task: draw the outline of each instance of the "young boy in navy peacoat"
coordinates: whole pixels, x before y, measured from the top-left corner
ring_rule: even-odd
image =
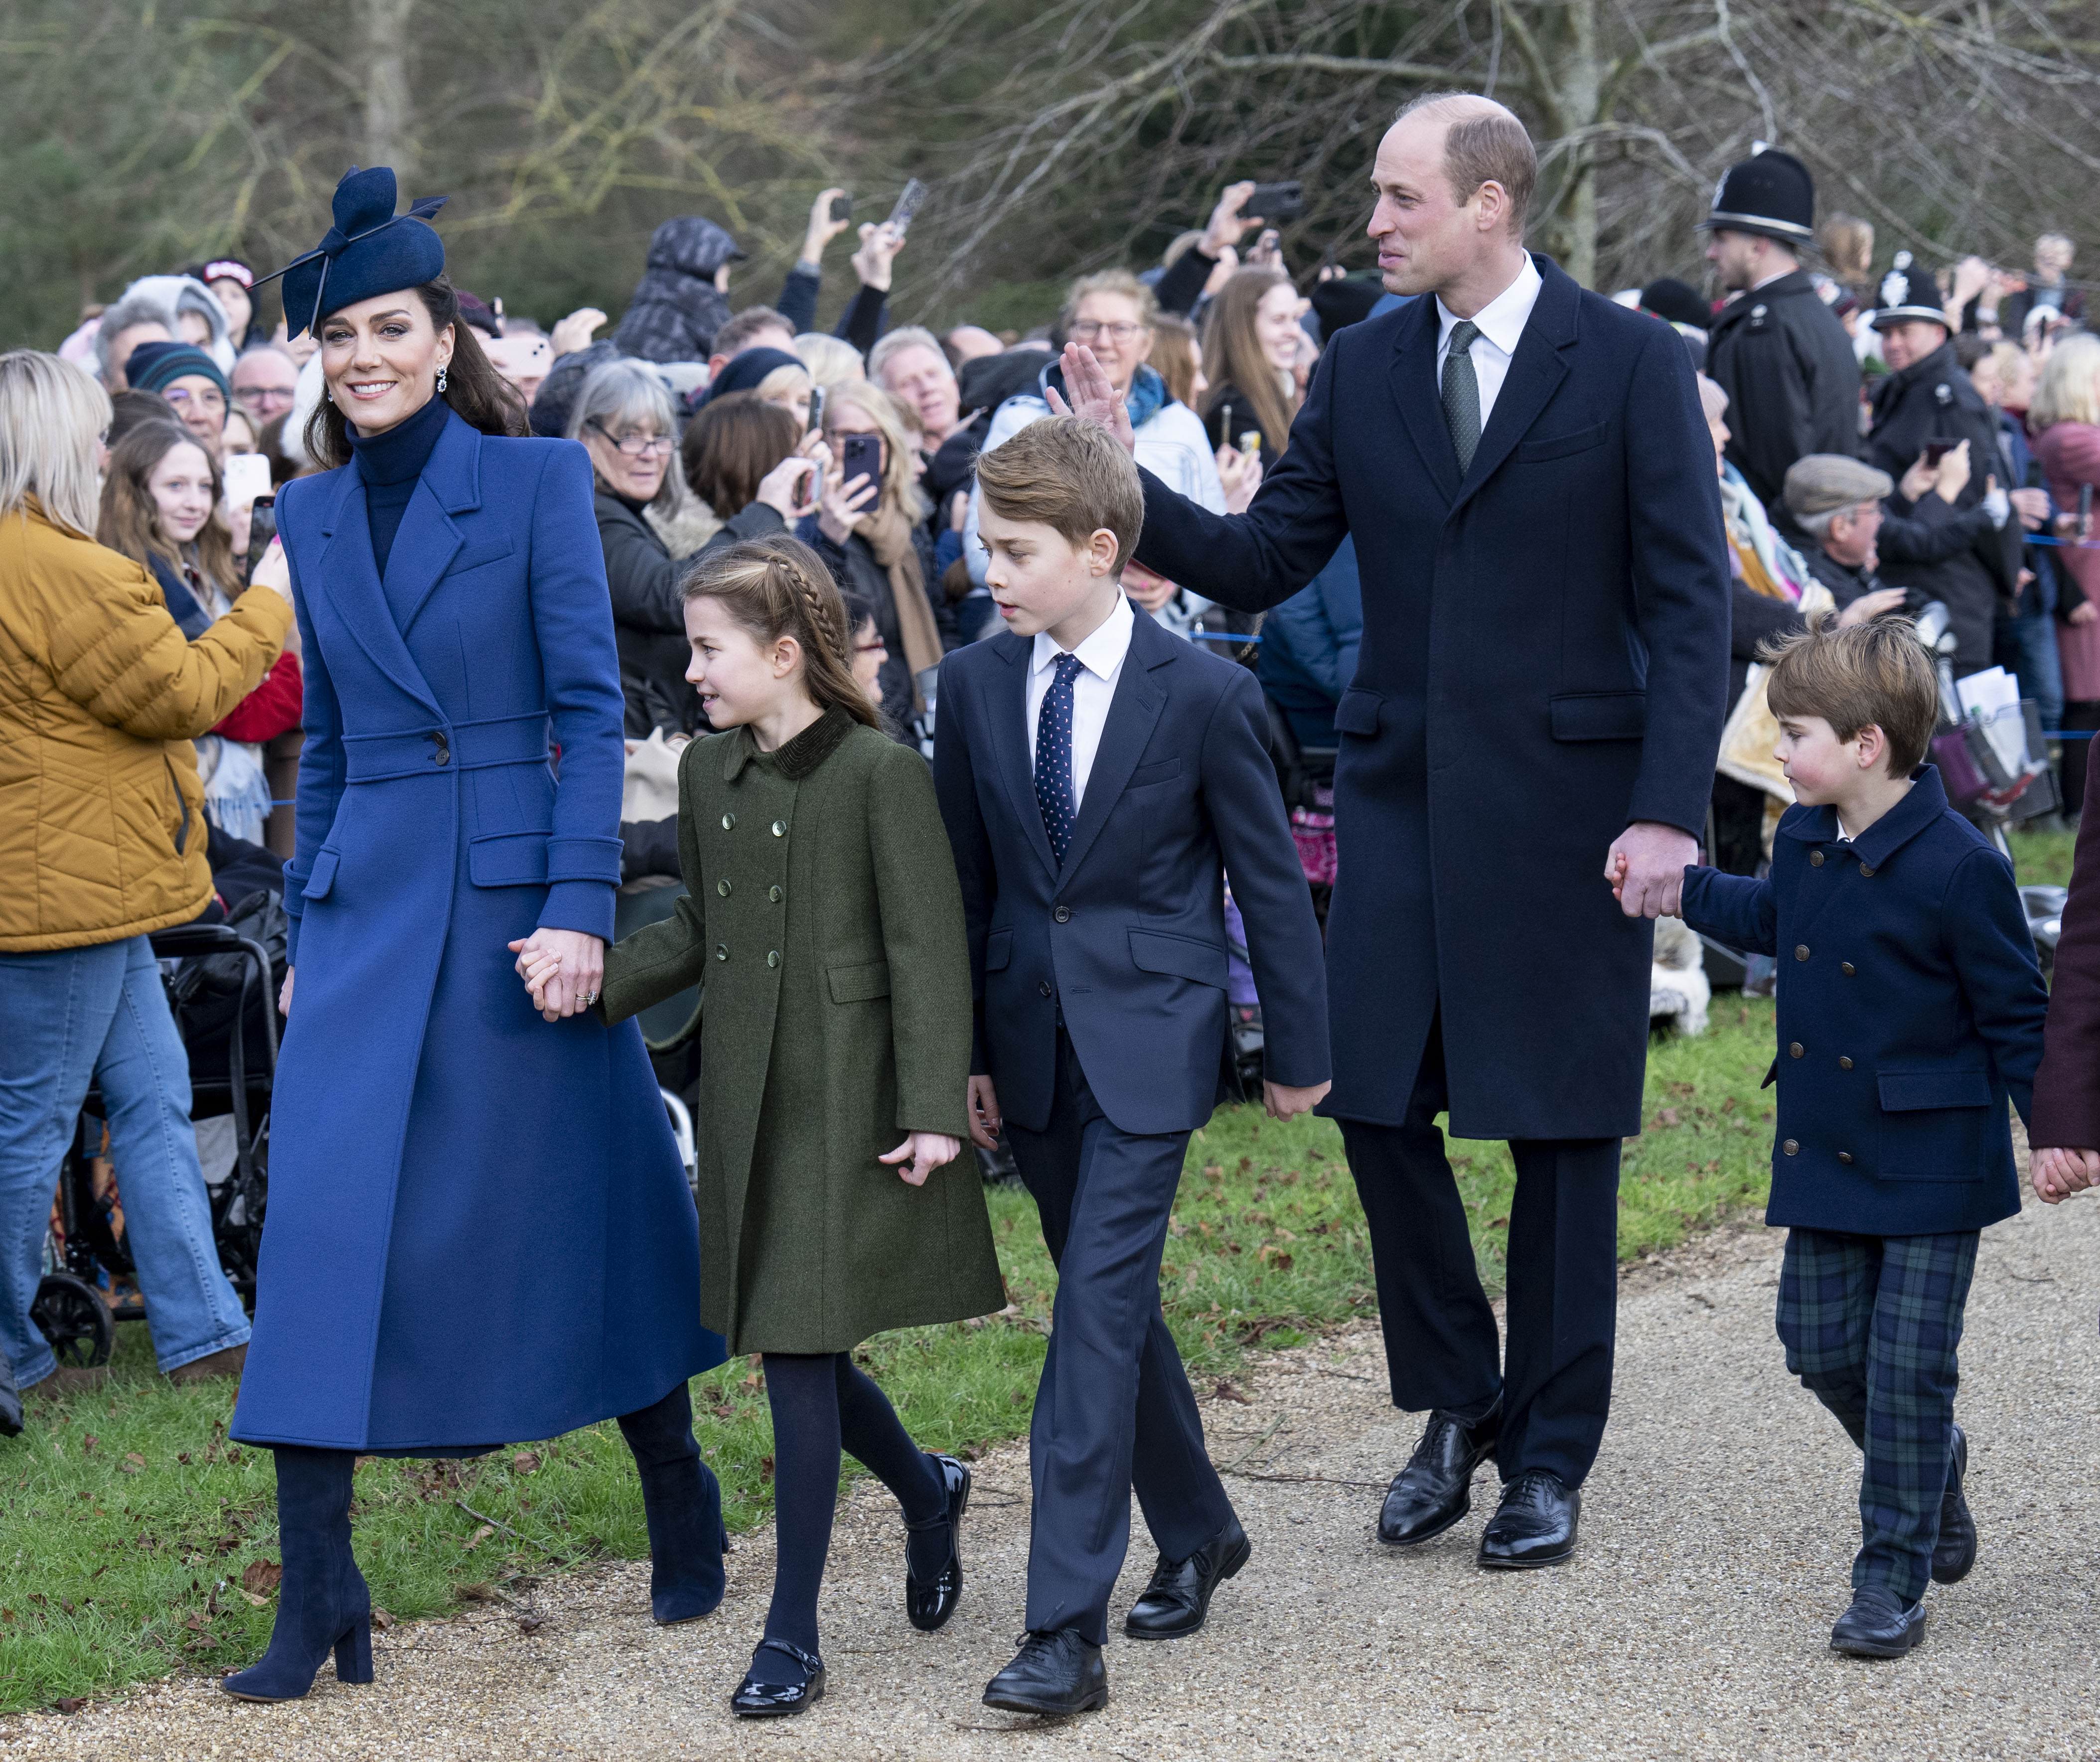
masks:
[[[1776,751],[1798,799],[1779,823],[1769,879],[1756,880],[1701,868],[1687,870],[1682,914],[1689,925],[1738,948],[1780,956],[1777,1136],[1767,1223],[1789,1227],[1776,1318],[1789,1369],[1829,1408],[1864,1454],[1853,1604],[1833,1631],[1832,1648],[1855,1656],[1899,1656],[1922,1637],[1926,1579],[1952,1584],[1974,1564],[1977,1539],[1962,1493],[1967,1441],[1952,1418],[1962,1317],[1982,1227],[2018,1212],[2020,1204],[2006,1112],[2009,1098],[2027,1116],[2047,1002],[2010,865],[1948,804],[1935,767],[1921,764],[1939,712],[1934,671],[1907,623],[1879,622],[1800,635],[1780,652],[1767,692],[1782,733]]]

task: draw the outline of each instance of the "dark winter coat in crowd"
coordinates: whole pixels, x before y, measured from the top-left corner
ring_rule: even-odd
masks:
[[[621,877],[623,885],[651,875],[680,876],[677,817],[675,813],[656,821],[621,822],[619,833],[622,840]]]
[[[1803,271],[1795,271],[1734,300],[1710,321],[1705,371],[1729,394],[1727,456],[1739,469],[1760,503],[1769,506],[1779,500],[1786,470],[1796,460],[1811,454],[1857,455],[1860,372],[1851,341]]]
[[[731,314],[728,298],[713,285],[715,275],[724,264],[744,257],[729,232],[703,217],[685,216],[664,222],[653,235],[646,266],[613,340],[620,354],[658,362],[704,361],[709,355],[716,333]]]
[[[658,726],[670,733],[708,732],[697,695],[684,676],[690,657],[678,583],[695,558],[674,559],[640,504],[617,495],[598,486],[593,500],[611,601],[627,738],[643,740]],[[695,558],[719,546],[785,530],[778,512],[756,502],[741,511],[708,540]]]
[[[2046,488],[2044,475],[2029,444],[2023,422],[2019,416],[2002,409],[1995,412],[1998,434],[1998,461],[1995,468],[2001,482],[2010,487],[2033,487]],[[2019,592],[2018,604],[2021,616],[2056,612],[2065,597],[2052,548],[2025,544],[2023,562],[2036,578]],[[2066,610],[2083,601],[2073,583],[2072,597],[2065,601]],[[2052,500],[2050,514],[2058,511]]]
[[[1037,346],[1025,346],[991,355],[967,360],[958,372],[959,403],[965,419],[940,447],[930,461],[921,486],[934,505],[933,520],[938,523],[951,497],[958,491],[969,489],[973,478],[975,459],[998,407],[1011,397],[1035,391],[1051,352]]]
[[[889,652],[878,676],[882,711],[895,731],[907,729],[915,715],[912,676],[907,663],[898,610],[889,575],[866,539],[856,531],[840,547],[823,533],[814,515],[801,522],[797,535],[818,552],[842,592],[858,596],[873,608],[876,626]],[[936,583],[932,535],[922,522],[913,529],[913,543],[919,552],[922,579],[930,584]],[[944,650],[954,647],[953,612],[936,588],[930,594]]]
[[[1345,537],[1329,562],[1307,587],[1271,610],[1263,621],[1257,672],[1264,691],[1283,712],[1301,745],[1336,746],[1334,711],[1356,675],[1363,628],[1362,594],[1354,539]]]
[[[1378,276],[1357,275],[1317,283],[1308,294],[1320,329],[1317,340],[1324,345],[1340,329],[1367,318],[1385,291]]]
[[[575,403],[589,373],[599,366],[623,358],[624,351],[611,341],[602,339],[578,351],[561,357],[554,362],[534,399],[528,416],[532,434],[546,438],[566,438]]]
[[[1260,433],[1260,456],[1264,474],[1273,470],[1282,455],[1281,444],[1288,436],[1273,436],[1258,428],[1259,419],[1251,402],[1240,389],[1229,382],[1204,393],[1202,416],[1205,431],[1213,449],[1229,444],[1238,448],[1240,436],[1251,430]]]
[[[849,301],[833,334],[849,343],[864,356],[882,334],[886,313],[886,291],[862,284]],[[797,264],[790,269],[774,306],[797,335],[814,332],[817,327],[817,302],[821,287],[821,275],[810,272]]]
[[[1896,496],[1887,503],[1890,511],[1926,525],[1946,527],[1979,505],[1986,494],[1986,478],[1999,471],[1996,417],[1957,363],[1950,341],[1917,363],[1883,379],[1873,394],[1873,421],[1864,456],[1899,482],[1930,440],[1969,441],[1971,478],[1952,507],[1934,493],[1913,506]],[[1993,627],[2001,598],[2009,601],[2014,590],[2022,544],[2017,518],[2008,518],[2005,526],[1935,562],[1896,561],[1896,550],[1883,538],[1882,572],[1889,584],[1911,587],[1946,604],[1959,644],[1955,667],[1958,675],[1990,667],[1993,660]]]

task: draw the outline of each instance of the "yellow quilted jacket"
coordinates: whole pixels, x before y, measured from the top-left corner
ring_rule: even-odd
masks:
[[[281,648],[293,618],[290,606],[270,588],[250,588],[192,645],[170,618],[160,588],[142,568],[118,553],[52,526],[32,502],[24,513],[0,516],[0,953],[33,952],[109,942],[189,921],[204,910],[211,895],[201,786],[192,739],[213,728],[255,688]]]

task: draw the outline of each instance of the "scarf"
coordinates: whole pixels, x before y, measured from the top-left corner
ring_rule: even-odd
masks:
[[[867,542],[878,564],[887,572],[907,669],[911,676],[915,707],[925,708],[918,676],[940,663],[944,649],[926,590],[920,562],[913,540],[913,524],[899,509],[885,502],[858,520],[853,530]]]

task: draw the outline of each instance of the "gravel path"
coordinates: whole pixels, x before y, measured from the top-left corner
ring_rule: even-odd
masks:
[[[327,1670],[308,1701],[274,1708],[232,1705],[209,1681],[176,1677],[77,1714],[0,1720],[0,1757],[329,1759],[598,1756],[824,1758],[1209,1757],[2096,1757],[2100,1746],[2089,1685],[2097,1656],[2089,1491],[2097,1468],[2093,1321],[2100,1291],[2100,1202],[2027,1212],[1987,1233],[1970,1310],[1962,1401],[1982,1556],[1967,1582],[1930,1593],[1931,1625],[1920,1653],[1890,1665],[1842,1660],[1826,1650],[1827,1628],[1846,1604],[1857,1464],[1837,1425],[1786,1375],[1770,1322],[1781,1236],[1755,1227],[1723,1231],[1626,1274],[1615,1416],[1587,1496],[1582,1551],[1568,1568],[1515,1576],[1482,1575],[1471,1563],[1482,1512],[1418,1554],[1381,1550],[1370,1529],[1383,1484],[1412,1447],[1417,1424],[1385,1404],[1376,1336],[1362,1331],[1260,1362],[1238,1399],[1207,1400],[1205,1420],[1256,1549],[1251,1567],[1220,1593],[1205,1634],[1173,1645],[1110,1641],[1109,1710],[1060,1726],[990,1712],[977,1698],[1018,1627],[1026,1540],[1025,1451],[1004,1447],[982,1460],[965,1542],[966,1601],[946,1633],[919,1636],[901,1614],[902,1538],[878,1489],[865,1482],[841,1514],[823,1607],[832,1690],[813,1714],[770,1726],[739,1724],[724,1706],[762,1623],[772,1550],[764,1531],[739,1544],[724,1610],[698,1625],[659,1631],[646,1620],[646,1568],[624,1565],[544,1585],[525,1603],[398,1628],[380,1638],[377,1685],[345,1689]],[[1117,1606],[1136,1595],[1151,1561],[1134,1557]]]

